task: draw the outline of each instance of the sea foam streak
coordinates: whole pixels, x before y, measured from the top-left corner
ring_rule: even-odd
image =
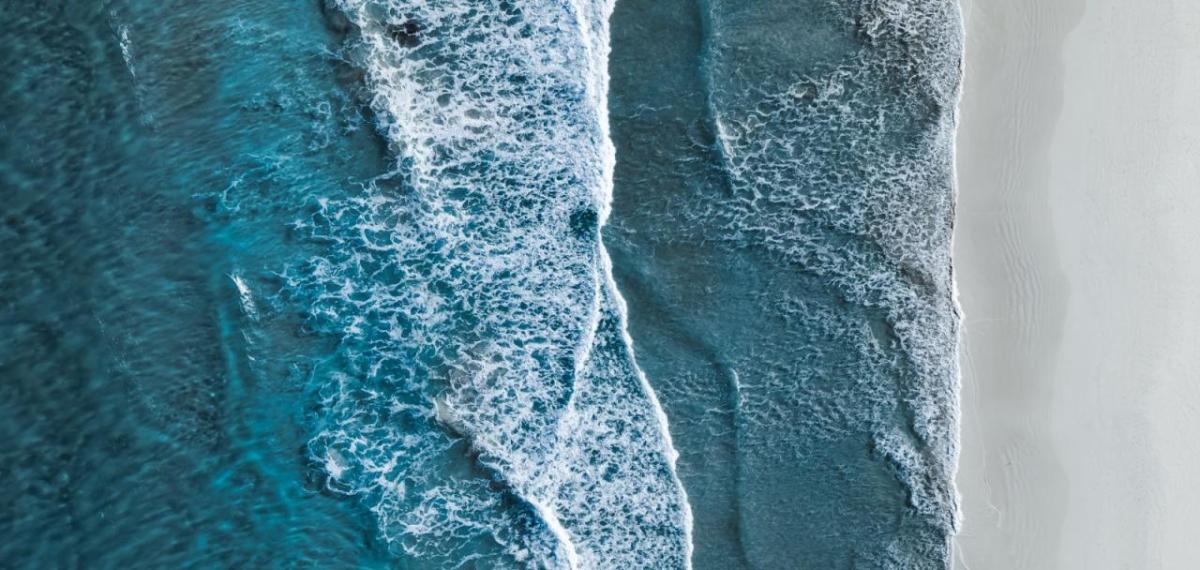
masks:
[[[606,111],[609,1],[341,0],[337,5],[355,27],[354,57],[365,73],[379,125],[396,157],[396,169],[349,200],[323,202],[298,226],[313,239],[329,244],[329,255],[287,273],[289,289],[311,305],[310,325],[340,340],[340,358],[328,366],[329,386],[321,395],[322,429],[309,448],[315,462],[324,466],[332,490],[361,496],[377,516],[383,537],[414,559],[452,567],[483,559],[488,567],[623,568],[676,568],[689,566],[691,522],[664,416],[632,356],[623,309],[599,235],[609,209],[613,161]]]
[[[769,258],[783,283],[799,284],[800,296],[779,285],[765,295],[774,313],[802,326],[784,327],[769,340],[785,348],[774,352],[763,344],[752,358],[736,362],[742,382],[738,410],[745,427],[738,441],[745,449],[764,450],[797,433],[794,456],[825,441],[837,442],[869,433],[871,454],[894,475],[907,496],[904,531],[888,530],[861,539],[891,542],[886,548],[869,549],[855,559],[869,567],[928,568],[949,566],[949,541],[958,525],[953,477],[958,451],[957,309],[953,295],[950,243],[953,214],[953,137],[961,71],[962,37],[957,3],[952,0],[832,0],[806,18],[828,18],[831,33],[824,55],[797,54],[795,65],[778,62],[793,56],[762,30],[769,8],[781,12],[771,23],[793,17],[784,4],[749,5],[738,0],[709,0],[708,90],[710,116],[728,192],[694,205],[690,217],[721,229],[715,232],[732,248]],[[776,57],[769,65],[752,66],[756,54]],[[778,533],[772,528],[747,532]]]

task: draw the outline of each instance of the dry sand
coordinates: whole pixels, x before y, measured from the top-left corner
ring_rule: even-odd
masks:
[[[1193,0],[963,0],[967,34],[967,65],[959,140],[959,201],[955,253],[965,324],[963,351],[963,445],[959,479],[965,525],[956,543],[958,567],[971,570],[1071,569],[1200,569],[1200,3]]]

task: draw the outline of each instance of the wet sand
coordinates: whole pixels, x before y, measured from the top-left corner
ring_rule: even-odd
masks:
[[[957,542],[957,567],[973,570],[1149,568],[1191,568],[1200,557],[1200,542],[1191,538],[1200,526],[1200,465],[1193,440],[1200,427],[1200,143],[1200,41],[1193,32],[1200,23],[1200,5],[1166,0],[963,0],[967,34],[967,65],[959,140],[959,204],[955,254],[965,322],[963,344],[963,447],[958,482],[965,522]]]

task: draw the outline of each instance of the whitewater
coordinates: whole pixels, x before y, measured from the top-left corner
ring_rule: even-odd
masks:
[[[665,416],[634,356],[624,309],[599,232],[610,214],[614,154],[607,123],[608,2],[379,2],[344,0],[337,5],[356,31],[346,56],[362,69],[377,123],[395,158],[395,168],[345,200],[321,200],[314,215],[295,224],[309,239],[330,244],[329,253],[287,273],[289,291],[310,304],[310,327],[337,337],[340,348],[330,388],[321,394],[321,429],[308,447],[313,461],[325,467],[330,491],[359,496],[376,516],[382,534],[397,553],[437,568],[483,563],[492,567],[612,568],[689,568],[691,518]]]

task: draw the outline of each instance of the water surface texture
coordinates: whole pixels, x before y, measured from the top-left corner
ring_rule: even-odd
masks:
[[[962,38],[956,5],[950,2],[710,2],[625,0],[614,15],[612,115],[618,155],[614,225],[607,230],[622,290],[630,297],[631,328],[642,363],[664,402],[681,455],[679,470],[695,511],[696,567],[841,568],[936,568],[945,566],[957,508],[951,481],[957,454],[956,318],[949,253],[953,205],[952,143]]]
[[[952,146],[961,50],[957,6],[944,0],[809,0],[789,3],[682,0],[369,0],[198,2],[133,1],[15,6],[0,27],[0,59],[12,73],[0,94],[0,214],[0,433],[11,443],[0,450],[0,559],[5,567],[642,568],[944,568],[957,511],[951,479],[957,457],[956,319],[949,254],[953,199]]]

